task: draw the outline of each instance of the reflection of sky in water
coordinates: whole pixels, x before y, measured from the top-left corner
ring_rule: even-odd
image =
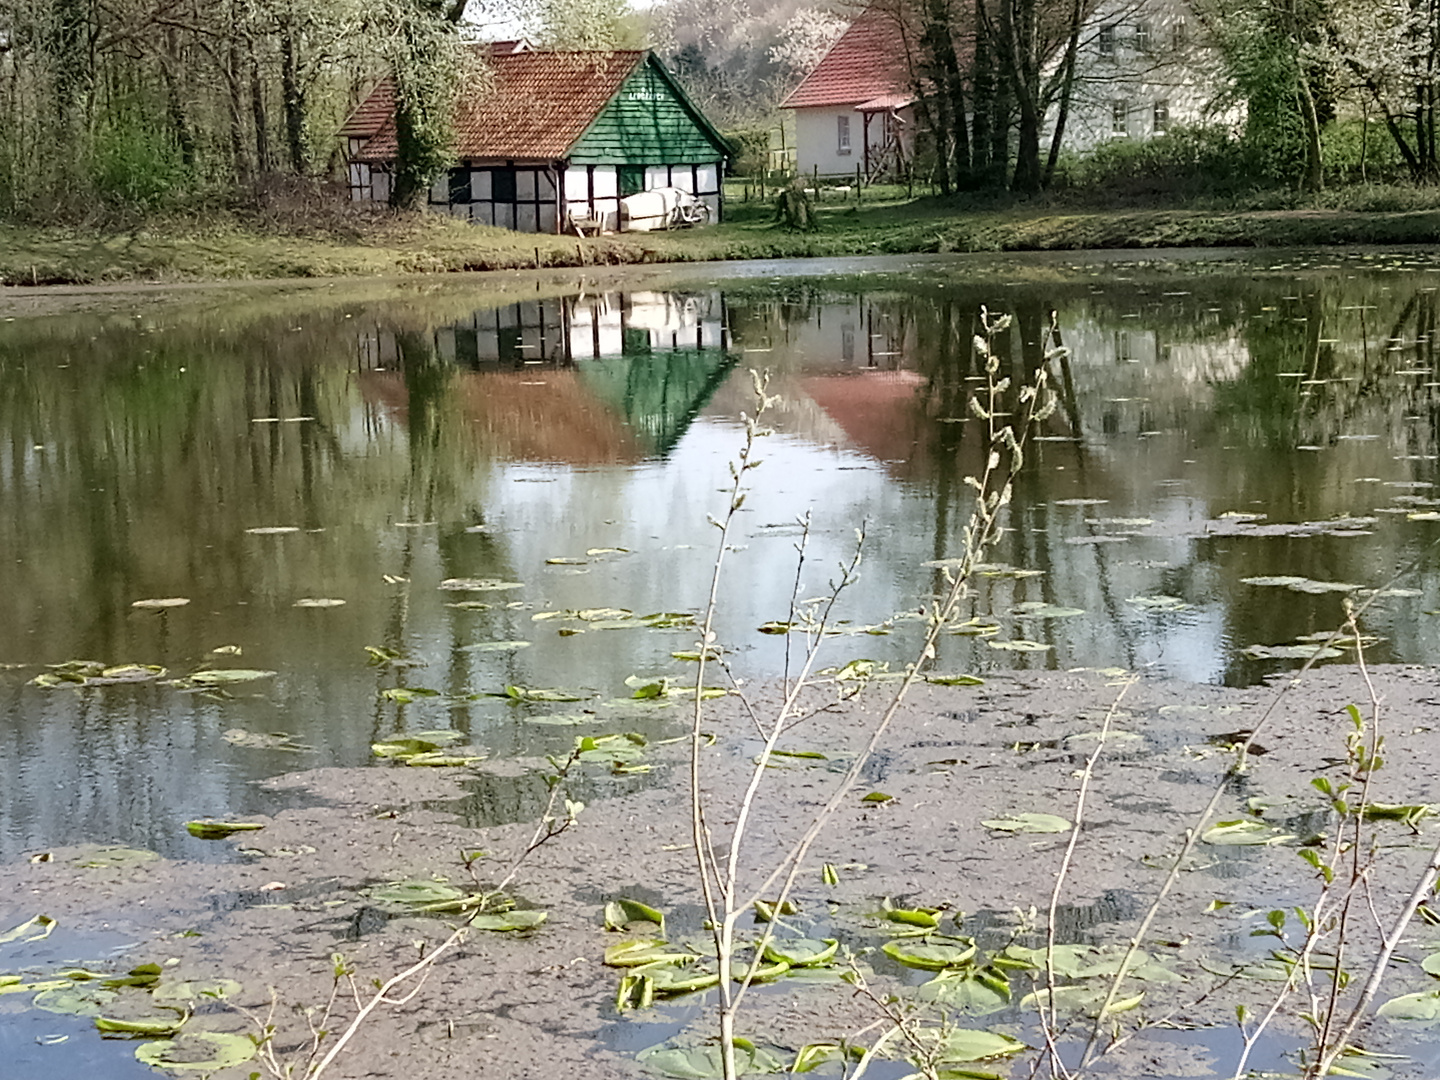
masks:
[[[1435,494],[1434,295],[1424,279],[1171,280],[1001,288],[924,274],[875,288],[751,281],[721,292],[604,294],[478,310],[455,297],[246,316],[180,311],[148,320],[17,321],[0,330],[0,354],[12,391],[0,406],[1,588],[11,608],[0,629],[0,682],[0,854],[69,838],[118,839],[202,857],[215,851],[174,832],[184,818],[272,806],[248,781],[297,767],[368,762],[370,742],[397,729],[455,725],[495,754],[563,751],[577,730],[667,730],[666,721],[606,708],[630,675],[686,677],[693,631],[606,630],[531,618],[545,610],[620,607],[639,613],[698,610],[706,595],[729,463],[741,442],[740,410],[753,408],[746,366],[769,367],[776,404],[728,561],[717,630],[742,678],[781,672],[787,640],[756,629],[785,616],[795,573],[796,516],[814,512],[800,597],[822,596],[866,523],[865,563],[838,617],[891,632],[833,638],[821,663],[909,660],[943,577],[925,562],[954,555],[969,504],[961,480],[984,462],[983,434],[964,403],[977,383],[968,345],[980,303],[1018,314],[1004,352],[1008,374],[1023,380],[1052,305],[1072,357],[1053,372],[1062,404],[1031,451],[993,561],[1045,572],[1036,578],[980,578],[963,614],[998,618],[1001,634],[1052,646],[1040,652],[999,651],[980,638],[946,635],[935,666],[946,673],[1114,665],[1199,681],[1245,683],[1294,663],[1245,659],[1244,646],[1286,644],[1338,624],[1340,597],[1242,584],[1246,576],[1285,575],[1374,586],[1423,551],[1436,526],[1405,518]],[[77,658],[164,664],[179,675],[211,661],[219,644],[244,650],[218,662],[279,672],[220,701],[157,686],[47,692],[26,684],[42,664]],[[1436,584],[1428,571],[1400,582],[1421,595],[1386,598],[1366,617],[1378,660],[1429,661],[1435,649]],[[592,703],[544,709],[462,696],[511,684],[588,688]],[[1256,535],[1220,515],[1263,512],[1266,524],[1367,516],[1379,520],[1332,535]],[[307,753],[237,749],[224,738],[233,729],[292,732]],[[440,590],[449,577],[523,582],[523,589],[474,593]],[[597,708],[592,727],[538,726],[530,715]],[[378,695],[399,682],[448,694],[399,708]],[[1075,618],[1015,618],[1022,601],[1084,609]],[[393,648],[421,667],[367,666],[365,646]],[[170,595],[193,601],[162,615],[130,608],[133,600]],[[329,611],[294,608],[306,596],[347,600]],[[467,648],[512,639],[534,644],[510,653]],[[1184,608],[1157,612],[1135,601],[1176,596]],[[247,529],[294,525],[300,531],[263,536]]]

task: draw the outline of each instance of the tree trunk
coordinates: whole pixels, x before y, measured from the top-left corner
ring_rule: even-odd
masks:
[[[1042,179],[1043,186],[1048,188],[1052,183],[1060,152],[1073,94],[1079,39],[1082,27],[1082,0],[1073,0],[1070,21],[1070,32],[1063,61],[1056,122]]]
[[[1323,190],[1323,163],[1319,120],[1309,78],[1302,64],[1297,74],[1300,93],[1301,113],[1305,139],[1305,166],[1300,189],[1308,194]]]
[[[296,175],[303,176],[309,172],[309,159],[306,135],[308,116],[308,102],[298,74],[297,50],[299,45],[293,13],[287,13],[280,22],[279,35],[281,54],[281,84],[287,146],[291,168]]]
[[[255,54],[253,41],[250,41],[250,102],[254,126],[256,171],[258,177],[262,179],[273,171],[273,163],[270,150],[268,120],[268,114],[258,60]]]

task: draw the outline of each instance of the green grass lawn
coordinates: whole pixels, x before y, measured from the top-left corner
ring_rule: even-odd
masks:
[[[396,216],[383,212],[332,213],[323,227],[285,228],[237,220],[160,219],[132,228],[41,227],[0,224],[0,285],[155,281],[159,282],[421,274],[462,271],[744,259],[940,252],[989,252],[1131,248],[1440,243],[1440,209],[1348,209],[1345,199],[1299,209],[1230,209],[1211,206],[1095,208],[1051,202],[1003,202],[909,194],[903,187],[866,188],[863,192],[822,190],[817,205],[819,228],[810,232],[790,232],[777,223],[771,199],[745,198],[745,184],[732,182],[727,189],[726,221],[713,226],[672,232],[588,238],[531,235],[468,225],[430,214]]]

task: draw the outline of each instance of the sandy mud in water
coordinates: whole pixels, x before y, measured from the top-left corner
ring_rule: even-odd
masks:
[[[469,887],[460,852],[484,848],[480,881],[526,841],[531,824],[465,827],[465,781],[482,769],[508,776],[547,768],[544,762],[507,762],[464,769],[314,769],[267,782],[306,793],[315,805],[281,812],[262,829],[217,842],[251,852],[217,865],[160,860],[118,869],[75,866],[79,849],[54,849],[48,861],[0,867],[0,931],[42,912],[58,920],[47,963],[161,964],[167,979],[229,977],[244,985],[237,1003],[262,1015],[276,990],[277,1047],[291,1052],[306,1040],[302,1008],[324,1004],[335,952],[344,953],[365,984],[400,970],[449,931],[444,920],[392,914],[365,894],[383,882],[438,876]],[[328,1074],[336,1078],[631,1077],[644,1072],[626,1052],[672,1034],[675,1008],[616,1014],[617,972],[600,961],[620,935],[602,928],[605,900],[632,896],[665,909],[672,941],[701,930],[689,837],[684,743],[648,748],[653,787],[587,806],[576,828],[533,855],[510,890],[523,905],[550,913],[533,934],[477,932],[436,967],[412,1001],[377,1012]],[[882,901],[965,912],[984,950],[1032,904],[1044,910],[1067,837],[996,831],[981,822],[1032,811],[1073,818],[1079,771],[1118,689],[1104,672],[1015,675],[975,688],[924,687],[913,692],[859,787],[816,847],[799,889],[796,929],[872,950],[887,939],[868,916]],[[1353,669],[1320,668],[1282,695],[1246,777],[1224,795],[1217,820],[1260,820],[1299,839],[1270,846],[1200,846],[1146,943],[1148,951],[1185,981],[1136,985],[1148,996],[1127,1019],[1168,1017],[1167,1026],[1128,1043],[1101,1071],[1122,1076],[1227,1076],[1235,1064],[1235,1006],[1263,1007],[1279,984],[1238,977],[1197,1003],[1234,966],[1264,958],[1274,939],[1250,937],[1269,909],[1313,904],[1317,885],[1296,844],[1332,827],[1311,778],[1341,779],[1351,701],[1369,712],[1367,687]],[[1163,865],[1233,759],[1215,739],[1252,726],[1276,696],[1276,686],[1238,690],[1173,682],[1140,682],[1126,693],[1096,778],[1063,908],[1065,938],[1099,944],[1125,940],[1163,879]],[[746,858],[751,869],[768,866],[828,791],[890,694],[878,685],[843,707],[808,720],[783,745],[827,757],[790,759],[774,771]],[[1387,753],[1370,798],[1383,803],[1440,803],[1440,681],[1434,668],[1388,667],[1373,671]],[[874,1022],[877,1009],[844,985],[785,981],[753,997],[741,1029],[781,1049],[842,1037]],[[1386,921],[1410,891],[1435,841],[1439,818],[1380,823],[1369,901]],[[720,797],[709,818],[720,837],[757,744],[730,699],[710,707],[705,727],[718,734],[711,775]],[[1437,1054],[1422,1028],[1375,1019],[1360,1034],[1366,1048],[1415,1055],[1390,1066],[1391,1077],[1433,1076]],[[1440,937],[1418,919],[1379,998],[1433,987],[1417,965]],[[878,992],[924,978],[871,952],[862,955]],[[250,1031],[248,1019],[213,1001],[190,1024],[213,1031]],[[1362,982],[1376,935],[1370,918],[1357,919],[1348,966]],[[1011,1011],[961,1020],[1037,1041],[1026,1015]],[[47,964],[30,961],[0,945],[0,972],[43,978]],[[136,942],[119,960],[74,952],[102,939]],[[0,1027],[29,1008],[30,994],[0,995]],[[1294,1046],[1304,1037],[1295,1006],[1278,1030]],[[820,864],[840,867],[838,885],[822,883]],[[216,1075],[240,1078],[256,1069],[253,1061]],[[860,801],[871,790],[892,796],[881,804]]]

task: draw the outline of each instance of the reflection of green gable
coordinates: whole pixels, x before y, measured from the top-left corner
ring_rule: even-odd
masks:
[[[647,165],[704,164],[714,162],[729,154],[729,146],[717,130],[709,123],[654,57],[647,54],[569,151],[570,163],[580,165],[628,164]]]
[[[595,396],[617,410],[640,438],[650,454],[664,457],[679,441],[696,415],[702,410],[734,366],[735,360],[719,349],[684,349],[651,352],[581,361],[576,365],[581,378]]]

